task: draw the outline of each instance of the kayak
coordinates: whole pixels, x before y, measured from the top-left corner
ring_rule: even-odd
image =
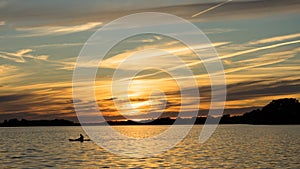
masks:
[[[81,140],[79,139],[69,139],[69,141],[80,141],[81,143]],[[85,139],[82,141],[92,141],[89,139]]]

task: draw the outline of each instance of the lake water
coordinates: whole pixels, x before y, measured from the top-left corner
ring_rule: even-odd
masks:
[[[203,126],[199,125],[194,127],[186,138],[176,146],[168,151],[160,155],[148,158],[132,158],[124,156],[120,156],[112,154],[92,142],[69,142],[67,138],[74,138],[78,137],[79,133],[83,133],[81,127],[29,127],[7,128],[0,128],[1,141],[0,150],[0,168],[158,168],[168,167],[173,168],[296,168],[300,168],[300,125],[281,126],[225,125],[220,125],[210,139],[203,144],[198,143],[199,132]],[[125,134],[137,137],[146,137],[168,128],[168,126],[118,126],[117,129]]]

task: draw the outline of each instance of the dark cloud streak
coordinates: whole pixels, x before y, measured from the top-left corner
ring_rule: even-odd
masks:
[[[207,2],[191,1],[184,2],[179,3],[175,1],[169,1],[162,3],[148,2],[144,4],[131,1],[121,1],[109,6],[106,2],[88,1],[77,1],[76,3],[68,1],[34,1],[30,3],[27,1],[9,1],[7,6],[0,10],[0,19],[15,27],[24,27],[58,25],[75,25],[90,22],[103,22],[105,23],[126,15],[141,12],[162,12],[174,14],[187,19],[191,19],[191,16],[199,12],[209,8],[219,3],[220,2],[205,1]],[[225,5],[193,18],[194,21],[208,20],[217,19],[222,20],[232,18],[241,18],[259,16],[269,15],[273,13],[288,13],[299,12],[300,4],[299,0],[291,0],[287,1],[277,0],[260,0],[258,1],[234,1],[230,2]],[[69,9],[65,7],[69,5]]]

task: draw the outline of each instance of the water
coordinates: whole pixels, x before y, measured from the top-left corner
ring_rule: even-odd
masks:
[[[175,168],[296,168],[300,168],[300,125],[286,126],[264,126],[242,125],[221,125],[207,142],[203,144],[198,143],[198,137],[202,126],[195,126],[184,140],[175,147],[161,155],[149,158],[131,158],[112,154],[103,149],[92,142],[68,142],[68,138],[78,137],[79,133],[83,133],[81,127],[30,127],[8,128],[0,128],[0,132],[1,136],[0,141],[0,168],[158,168],[168,167]],[[166,129],[169,126],[118,126],[116,129],[130,136],[143,138],[157,133]]]

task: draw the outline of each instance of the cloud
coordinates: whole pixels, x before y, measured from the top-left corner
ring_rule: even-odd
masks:
[[[0,58],[11,60],[15,62],[21,63],[25,63],[26,62],[25,58],[28,58],[37,60],[41,60],[46,61],[48,59],[48,55],[39,55],[35,56],[29,53],[31,53],[34,51],[31,49],[23,49],[21,50],[20,50],[16,52],[8,52],[0,51]]]
[[[0,65],[0,74],[2,75],[7,74],[11,72],[13,72],[19,69],[16,67],[16,66],[4,64],[5,65]]]
[[[32,48],[55,48],[70,47],[77,46],[81,46],[84,44],[82,43],[60,43],[62,44],[56,43],[58,44],[47,44],[32,46]]]
[[[0,26],[5,25],[7,23],[4,21],[0,21]]]
[[[229,109],[231,109],[230,111],[234,113],[245,113],[242,111],[238,111],[244,108],[249,108],[249,110],[262,106],[269,102],[271,100],[276,98],[291,97],[296,97],[296,98],[300,96],[298,92],[300,88],[300,78],[295,79],[278,81],[278,79],[274,80],[266,78],[263,78],[259,80],[253,79],[251,80],[247,79],[244,81],[239,82],[235,82],[227,84],[227,92],[225,112]],[[208,85],[200,85],[199,90],[201,97],[200,106],[205,109],[209,109],[209,104],[211,97],[210,93],[211,91],[211,87],[208,83]],[[184,90],[189,90],[188,88]]]
[[[300,85],[300,79],[293,79],[295,80],[269,82],[266,80],[259,82],[252,81],[254,83],[248,82],[233,84],[227,86],[228,91],[227,100],[231,101],[235,100],[240,102],[243,103],[243,100],[255,100],[255,98],[257,98],[269,96],[274,96],[291,95],[297,95],[300,88],[299,83]],[[265,100],[266,102],[269,100]]]
[[[284,51],[274,52],[266,54],[265,54],[262,56],[268,57],[272,57],[273,59],[277,59],[281,57],[292,57],[296,55],[296,54],[300,52],[300,47],[299,47],[297,48],[296,48]]]
[[[272,45],[262,46],[264,47],[259,47],[247,50],[241,51],[234,53],[229,54],[221,56],[221,59],[225,59],[238,56],[250,53],[252,53],[263,50],[275,48],[288,45],[300,43],[300,40],[294,40],[296,41],[292,41],[280,43]]]
[[[238,31],[237,29],[222,28],[214,28],[210,29],[203,29],[203,32],[208,35],[209,34],[218,34],[231,32]]]
[[[13,90],[6,88],[5,93],[1,93],[0,98],[0,121],[12,117],[11,115],[14,114],[16,118],[38,119],[45,118],[49,119],[60,118],[68,118],[76,116],[73,106],[71,92],[72,94],[71,83],[63,82],[58,83],[45,83],[19,86],[10,86]]]
[[[297,34],[292,34],[280,36],[277,36],[269,38],[259,40],[255,41],[253,41],[249,42],[249,45],[254,45],[267,43],[271,43],[275,42],[288,40],[298,38],[300,37],[300,33],[295,33]]]
[[[255,68],[257,67],[270,65],[278,63],[283,62],[292,57],[294,55],[287,55],[279,57],[274,58],[273,55],[269,54],[271,55],[262,55],[266,57],[262,57],[258,58],[244,60],[237,62],[233,63],[239,65],[239,64],[243,64],[235,68],[226,69],[225,72],[226,74],[233,73],[244,70],[249,70],[247,69]]]
[[[4,58],[5,59],[12,60],[12,61],[24,63],[25,61],[24,57],[23,59],[23,54],[24,54],[28,53],[32,51],[31,49],[24,49],[19,51],[18,51],[14,53],[12,53],[0,51],[0,57]]]
[[[5,93],[7,89],[8,90],[12,90],[12,88],[8,87],[12,84],[18,84],[22,79],[23,78],[29,75],[29,74],[24,72],[20,72],[20,69],[16,66],[15,66],[8,64],[3,64],[1,65],[0,66],[0,83],[1,89],[3,89]]]
[[[19,31],[23,31],[29,33],[29,34],[22,35],[20,36],[26,37],[39,36],[52,35],[56,35],[67,34],[85,31],[99,26],[103,24],[100,22],[89,22],[81,25],[65,26],[48,26],[34,27],[18,28],[15,30]]]
[[[142,45],[138,47],[131,50],[125,51],[121,53],[117,54],[102,61],[100,65],[101,68],[110,68],[114,69],[118,67],[120,63],[122,63],[124,60],[129,59],[130,61],[130,56],[134,54],[136,52],[141,51],[147,49],[161,49],[176,56],[179,56],[188,60],[188,56],[189,57],[194,55],[190,48],[187,47],[173,42],[178,42],[176,41],[173,41],[169,42],[161,43],[149,45]],[[161,52],[155,53],[151,52],[151,53],[140,56],[143,57],[140,61],[144,62],[144,59],[147,59],[154,64],[160,63],[164,63],[170,65],[170,67],[177,66],[176,63],[174,66],[173,60],[169,59],[169,56],[165,55],[163,56]],[[232,42],[214,42],[216,43],[208,44],[201,44],[194,46],[191,47],[196,50],[200,50],[211,47],[211,44],[213,47],[217,47],[229,44]],[[134,65],[138,64],[140,64],[136,61],[130,63],[126,69],[130,70],[135,69]],[[85,64],[88,66],[94,67],[99,65],[94,62],[90,64]],[[161,61],[155,60],[153,60],[149,59],[154,57],[157,59],[161,59],[159,60]],[[158,56],[162,56],[160,58],[159,57]],[[193,62],[194,60],[190,61]]]

